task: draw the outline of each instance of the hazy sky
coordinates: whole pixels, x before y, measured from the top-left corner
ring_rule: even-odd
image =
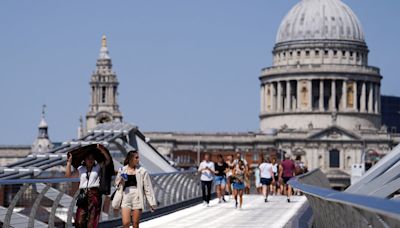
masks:
[[[279,24],[288,11],[299,0],[179,0],[113,1],[87,0],[83,1],[25,0],[0,0],[0,86],[1,118],[0,144],[31,144],[36,137],[42,103],[47,105],[47,120],[50,127],[49,132],[52,141],[64,141],[76,137],[79,115],[85,116],[90,101],[89,80],[95,66],[100,47],[102,34],[107,34],[111,59],[120,83],[119,90],[119,103],[125,121],[137,124],[144,131],[257,131],[259,127],[259,79],[260,69],[271,65],[271,53]],[[400,96],[398,74],[400,44],[399,40],[400,32],[400,0],[344,0],[357,14],[362,23],[370,51],[370,64],[381,68],[384,78],[382,82],[382,94]]]

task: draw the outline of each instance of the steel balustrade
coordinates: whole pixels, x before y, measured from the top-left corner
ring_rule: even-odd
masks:
[[[325,176],[318,168],[308,173],[291,179],[288,183],[293,187],[298,189],[305,194],[312,209],[313,213],[313,227],[347,227],[351,228],[378,227],[400,227],[400,202],[398,201],[362,195],[352,194],[345,192],[340,192],[330,189]]]
[[[0,180],[0,221],[4,227],[69,227],[73,225],[76,208],[76,199],[79,192],[78,185],[79,178],[60,178],[56,179],[30,179]],[[178,208],[186,202],[198,202],[193,200],[201,201],[200,180],[198,172],[173,172],[171,173],[159,173],[150,175],[157,200],[159,209],[170,207]],[[103,201],[102,214],[101,219],[107,219],[100,222],[107,225],[109,220],[119,221],[120,212],[111,208],[109,196],[104,196]],[[144,209],[145,214],[148,208]]]

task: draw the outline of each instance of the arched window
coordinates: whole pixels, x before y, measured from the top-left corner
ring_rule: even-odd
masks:
[[[333,149],[329,151],[329,167],[332,168],[339,168],[340,166],[340,154],[339,150],[335,149]]]

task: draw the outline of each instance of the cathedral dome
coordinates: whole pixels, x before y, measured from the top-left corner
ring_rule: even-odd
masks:
[[[340,0],[302,0],[293,7],[282,21],[277,34],[276,43],[280,43],[293,41],[314,40],[343,40],[365,42],[364,35],[360,22],[352,10]]]

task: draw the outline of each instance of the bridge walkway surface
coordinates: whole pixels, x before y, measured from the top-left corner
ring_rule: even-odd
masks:
[[[172,227],[177,228],[190,228],[188,227],[205,228],[217,227],[232,228],[240,227],[253,228],[265,227],[276,228],[283,227],[292,219],[307,200],[305,196],[292,196],[290,203],[287,203],[285,196],[270,196],[269,200],[266,204],[261,195],[243,195],[243,209],[235,209],[234,203],[234,199],[230,199],[227,203],[218,203],[217,199],[212,200],[209,208],[200,204],[157,218],[140,223],[140,228]]]

